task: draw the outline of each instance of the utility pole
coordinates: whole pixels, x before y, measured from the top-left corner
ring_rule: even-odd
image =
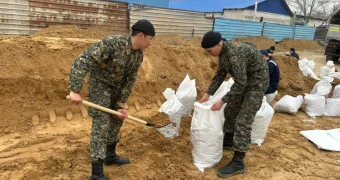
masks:
[[[253,20],[254,22],[256,19],[256,15],[258,3],[258,0],[256,0],[255,3],[255,8]]]

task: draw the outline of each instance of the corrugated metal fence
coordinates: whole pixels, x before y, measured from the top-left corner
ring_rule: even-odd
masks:
[[[284,25],[269,23],[255,22],[238,20],[234,20],[223,18],[216,18],[214,25],[214,31],[220,32],[225,39],[229,40],[235,38],[253,36],[266,36],[275,40],[276,41],[280,41],[285,38],[300,39],[309,40],[313,40],[315,32],[315,28],[306,27],[302,26],[294,26]]]
[[[27,35],[46,27],[50,25],[77,25],[84,29],[94,25],[105,26],[110,26],[113,31],[124,33],[129,32],[129,20],[128,3],[114,2],[106,0],[0,0],[0,34],[9,35]]]
[[[202,36],[208,31],[212,30],[213,26],[213,18],[206,18],[204,13],[195,12],[191,11],[186,11],[171,9],[161,8],[146,6],[142,6],[134,4],[132,9],[130,12],[130,25],[132,26],[137,20],[142,19],[146,19],[150,20],[153,24],[155,28],[157,35],[172,34],[177,34],[185,37],[198,36]]]
[[[241,21],[229,19],[216,18],[215,20],[214,27],[214,31],[221,32],[219,33],[223,34],[223,37],[227,39],[232,39],[236,37],[256,36],[261,36],[263,27],[262,29],[263,24],[259,22],[243,21]]]

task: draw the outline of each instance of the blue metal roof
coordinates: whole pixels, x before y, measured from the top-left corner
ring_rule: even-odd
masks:
[[[170,1],[169,4],[169,8],[179,9],[186,10],[202,12],[222,12],[224,8],[225,9],[242,9],[246,8],[255,4],[255,0],[178,0],[174,1]],[[258,4],[259,3],[266,1],[267,0],[258,0]]]

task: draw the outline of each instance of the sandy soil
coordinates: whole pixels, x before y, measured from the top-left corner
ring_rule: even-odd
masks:
[[[87,179],[90,174],[89,145],[91,122],[90,118],[81,116],[79,107],[71,106],[65,98],[67,94],[68,72],[75,58],[90,45],[101,38],[94,33],[95,39],[83,39],[67,36],[78,34],[67,28],[67,34],[58,27],[56,33],[50,29],[42,36],[1,38],[0,49],[0,64],[2,69],[0,76],[1,119],[0,124],[0,179],[9,180],[64,179]],[[302,121],[310,118],[301,110],[296,116],[276,113],[271,123],[264,143],[261,147],[252,145],[245,162],[247,167],[247,174],[235,176],[229,179],[340,179],[340,154],[321,150],[298,133],[302,130],[340,128],[340,118],[316,117],[317,124],[307,124]],[[159,37],[145,53],[145,58],[142,66],[139,71],[139,78],[134,88],[133,93],[128,102],[130,114],[152,122],[169,122],[167,116],[157,113],[158,107],[157,101],[164,101],[161,93],[169,86],[175,90],[188,72],[192,78],[196,78],[200,98],[214,74],[217,66],[216,59],[208,56],[199,46],[199,37],[188,41],[171,35],[170,37]],[[121,131],[122,142],[118,145],[118,154],[131,158],[132,164],[120,167],[105,167],[105,174],[111,179],[219,179],[216,174],[216,170],[230,160],[233,152],[225,150],[223,159],[216,167],[208,169],[202,174],[192,163],[190,139],[190,118],[185,118],[180,129],[180,136],[172,140],[165,138],[154,129],[126,120]],[[280,94],[299,94],[310,91],[313,85],[309,78],[304,78],[296,66],[296,61],[286,57],[278,57],[278,62],[282,68],[283,75]],[[319,56],[321,65],[322,53],[302,52],[309,60]],[[48,117],[48,111],[54,111],[58,118],[52,123]],[[32,121],[32,115],[37,115],[39,121]],[[72,116],[65,117],[68,111],[73,112]],[[86,85],[82,93],[85,98],[86,90]]]

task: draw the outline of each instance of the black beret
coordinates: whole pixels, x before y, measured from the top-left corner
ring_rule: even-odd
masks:
[[[155,31],[154,27],[150,21],[143,19],[144,20],[139,20],[132,26],[132,30],[137,31],[143,32],[144,34],[152,36],[155,36]]]
[[[210,31],[206,33],[203,37],[201,44],[202,48],[210,48],[216,46],[222,39],[222,35],[218,32]]]

